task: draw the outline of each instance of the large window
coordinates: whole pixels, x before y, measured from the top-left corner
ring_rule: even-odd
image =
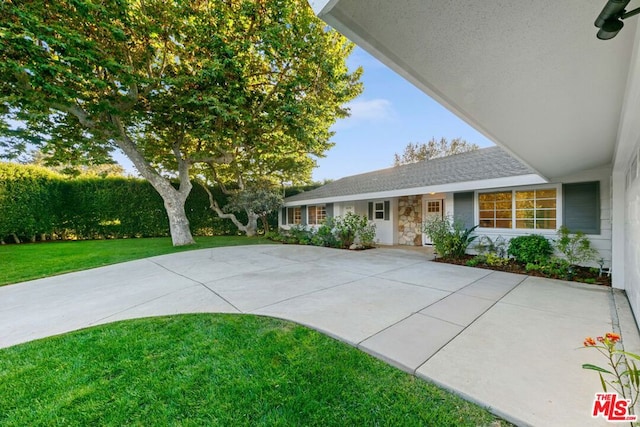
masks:
[[[294,207],[292,208],[288,208],[287,211],[287,224],[301,224],[301,208],[299,207]]]
[[[326,218],[326,209],[325,205],[319,205],[317,206],[308,206],[307,210],[308,214],[308,225],[317,225],[321,224]]]
[[[555,188],[547,188],[545,189],[491,192],[478,194],[479,212],[479,225],[484,228],[527,229],[557,229],[557,192]]]
[[[556,189],[540,189],[542,190],[515,191],[516,223],[516,228],[521,229],[556,229]]]
[[[479,223],[480,227],[493,228],[512,228],[512,191],[502,192],[482,193],[478,195],[479,205]]]

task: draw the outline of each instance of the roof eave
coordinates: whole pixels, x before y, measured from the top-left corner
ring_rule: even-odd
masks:
[[[471,181],[440,184],[435,185],[394,190],[328,197],[291,200],[285,199],[283,206],[287,207],[353,201],[369,200],[432,193],[471,191],[485,189],[543,184],[549,182],[537,174],[522,175]]]

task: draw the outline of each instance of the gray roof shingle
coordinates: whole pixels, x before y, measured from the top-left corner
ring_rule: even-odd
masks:
[[[320,199],[414,188],[445,184],[500,178],[531,174],[536,174],[533,170],[511,156],[506,151],[496,146],[450,156],[350,176],[334,181],[316,189],[286,198],[286,202]]]

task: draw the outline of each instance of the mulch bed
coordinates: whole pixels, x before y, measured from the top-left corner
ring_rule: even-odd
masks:
[[[539,271],[527,271],[524,266],[511,259],[508,263],[502,266],[491,266],[484,264],[475,265],[474,267],[498,271],[502,271],[512,273],[563,280],[567,280],[611,287],[611,277],[606,275],[599,276],[598,272],[593,272],[591,268],[585,267],[575,267],[575,272],[573,278],[569,279],[565,277],[546,275]],[[444,263],[466,266],[467,261],[476,257],[467,254],[464,258],[454,259],[437,258],[433,261]]]

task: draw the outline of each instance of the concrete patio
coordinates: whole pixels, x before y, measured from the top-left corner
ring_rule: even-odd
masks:
[[[639,351],[640,337],[624,293],[606,288],[430,262],[426,250],[383,249],[355,252],[303,246],[264,245],[200,250],[130,262],[0,288],[0,348],[108,322],[148,316],[201,312],[247,313],[289,319],[321,331],[372,354],[408,372],[437,383],[519,425],[554,426],[609,425],[602,418],[592,419],[591,412],[595,393],[601,391],[597,374],[581,369],[583,363],[605,364],[596,351],[581,349],[583,338],[621,330],[626,350]]]

